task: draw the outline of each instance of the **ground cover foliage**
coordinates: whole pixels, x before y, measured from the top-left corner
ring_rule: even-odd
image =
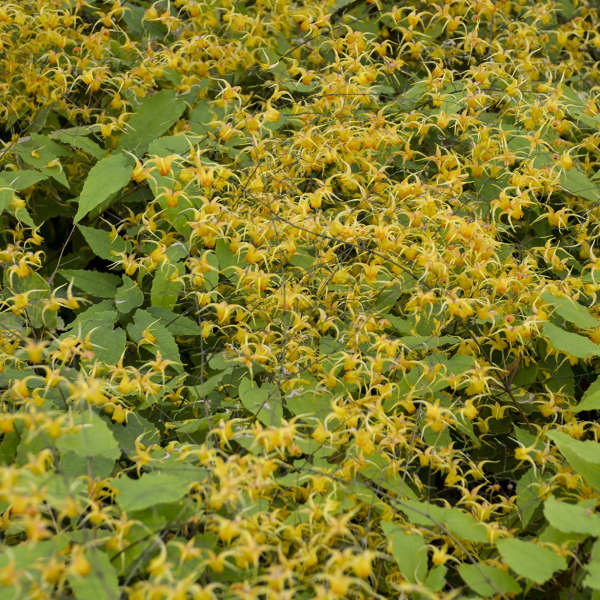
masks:
[[[465,0],[431,1],[135,0],[25,0],[1,3],[0,300],[0,585],[2,598],[151,599],[516,598],[600,598],[600,427],[600,337],[598,233],[600,15],[593,1]]]

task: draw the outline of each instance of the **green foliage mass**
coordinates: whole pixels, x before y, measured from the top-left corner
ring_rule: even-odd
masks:
[[[592,0],[303,0],[20,0],[0,7],[0,598],[100,600],[313,600],[355,599],[466,600],[501,598],[600,600],[600,336],[598,226],[600,216],[599,9]]]

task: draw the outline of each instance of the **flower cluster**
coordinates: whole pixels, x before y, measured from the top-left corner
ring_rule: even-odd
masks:
[[[454,599],[465,588],[483,598],[598,593],[600,427],[597,372],[600,343],[598,220],[600,12],[590,0],[407,0],[304,0],[24,0],[0,6],[0,140],[0,585],[14,598],[88,598],[91,593],[141,600],[404,598]]]

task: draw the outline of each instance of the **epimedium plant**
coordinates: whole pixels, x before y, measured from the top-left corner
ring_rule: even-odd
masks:
[[[6,598],[257,599],[316,598],[598,598],[600,588],[598,411],[600,407],[597,229],[598,205],[598,9],[585,0],[324,1],[101,0],[26,0],[0,6],[3,148],[0,154],[0,270],[0,432],[0,585]]]

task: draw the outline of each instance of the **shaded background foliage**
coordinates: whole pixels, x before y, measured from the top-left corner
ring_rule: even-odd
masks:
[[[27,0],[0,6],[1,79],[0,234],[1,539],[0,580],[6,598],[383,598],[597,597],[600,587],[598,493],[599,334],[597,237],[598,209],[598,13],[593,3],[463,0],[445,2],[117,1]]]

